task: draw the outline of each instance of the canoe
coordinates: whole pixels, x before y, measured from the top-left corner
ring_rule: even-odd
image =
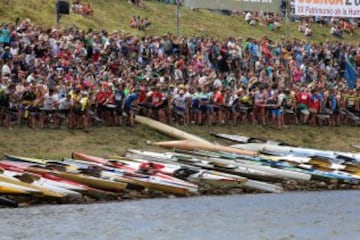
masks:
[[[136,116],[135,120],[136,122],[147,126],[160,132],[164,133],[164,134],[176,139],[190,140],[193,141],[205,144],[212,144],[212,143],[204,139],[199,137],[192,134],[187,133],[176,128],[172,127],[168,125],[152,119],[142,116]]]
[[[180,140],[182,141],[175,141],[157,142],[153,144],[157,146],[174,149],[195,150],[200,150],[219,151],[233,153],[246,155],[251,156],[256,156],[258,152],[252,151],[244,150],[236,148],[212,144],[212,145],[208,144],[204,144],[197,142],[185,140]]]
[[[19,206],[19,204],[15,201],[2,196],[0,196],[0,206],[11,207],[15,208]]]

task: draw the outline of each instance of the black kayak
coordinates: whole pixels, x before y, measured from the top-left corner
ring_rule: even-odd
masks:
[[[0,206],[8,207],[12,207],[15,208],[19,206],[19,205],[16,201],[0,196]]]

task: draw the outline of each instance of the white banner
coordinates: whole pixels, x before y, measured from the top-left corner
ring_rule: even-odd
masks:
[[[294,0],[295,6],[295,14],[305,16],[334,16],[339,17],[360,18],[360,0]]]
[[[231,10],[252,11],[260,11],[277,13],[280,12],[280,0],[185,0],[185,5],[189,7],[196,8],[216,9],[219,10]]]

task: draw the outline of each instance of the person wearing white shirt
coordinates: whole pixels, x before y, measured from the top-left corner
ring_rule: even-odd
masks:
[[[9,65],[8,60],[5,60],[5,62],[3,66],[2,67],[1,74],[2,72],[2,80],[5,81],[10,81],[11,79],[11,70]]]
[[[58,96],[54,91],[54,89],[49,89],[48,94],[47,92],[44,96],[44,105],[42,109],[41,110],[41,127],[44,128],[46,124],[50,122],[55,120],[54,113],[56,109],[55,108],[56,104],[58,100]]]
[[[56,127],[59,128],[60,128],[61,125],[63,120],[65,119],[66,122],[68,127],[70,127],[72,122],[72,117],[70,113],[70,109],[71,109],[73,105],[73,101],[71,95],[69,94],[62,98],[56,103],[57,107],[56,122]]]

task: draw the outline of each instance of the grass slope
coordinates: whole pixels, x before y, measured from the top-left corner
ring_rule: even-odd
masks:
[[[77,151],[100,156],[112,155],[116,154],[120,155],[124,153],[127,148],[148,149],[152,149],[161,150],[146,144],[146,141],[166,141],[171,139],[159,133],[144,126],[138,125],[134,128],[122,127],[111,127],[92,128],[89,135],[80,130],[71,131],[67,130],[54,130],[50,129],[38,130],[33,130],[26,127],[18,128],[17,127],[12,130],[0,129],[0,157],[5,153],[34,157],[53,159],[59,159],[63,157],[70,157],[71,151]],[[236,127],[225,126],[223,127],[198,127],[194,126],[188,127],[178,127],[181,129],[190,133],[198,135],[211,141],[226,144],[230,144],[230,142],[222,141],[214,137],[210,136],[209,132],[216,132],[236,134],[270,139],[282,141],[299,146],[342,151],[356,151],[351,145],[360,143],[359,139],[360,129],[351,127],[331,128],[327,127],[317,128],[313,128],[305,126],[290,126],[288,129],[280,131],[267,127],[266,128],[246,124]]]
[[[105,29],[111,32],[117,30],[134,34],[143,35],[144,33],[130,28],[128,25],[130,17],[134,15],[149,18],[153,24],[146,33],[154,35],[159,35],[169,32],[176,34],[176,6],[172,5],[166,5],[157,1],[145,1],[145,8],[140,8],[128,4],[126,0],[83,0],[84,4],[88,2],[92,4],[94,8],[94,17],[85,17],[72,14],[68,16],[64,16],[61,21],[61,26],[66,27],[74,24],[82,29],[92,28],[97,29]],[[281,36],[285,35],[285,23],[280,31],[275,33],[270,31],[264,26],[258,26],[254,27],[250,26],[241,17],[229,17],[206,10],[193,11],[185,7],[181,7],[181,25],[180,34],[183,36],[209,36],[219,38],[224,38],[230,36],[252,37],[259,38],[266,36],[274,40],[279,40]],[[0,0],[0,20],[14,22],[17,17],[24,18],[29,18],[35,23],[51,27],[55,25],[55,21],[54,8],[56,0]],[[318,25],[313,25],[314,35],[310,41],[323,41],[326,39],[337,40],[330,36],[328,27],[322,27]],[[297,31],[297,24],[292,23],[290,27],[290,39],[295,38],[305,40],[304,36]],[[355,44],[358,44],[357,38],[359,33],[358,30],[353,36],[345,35],[344,41]]]

